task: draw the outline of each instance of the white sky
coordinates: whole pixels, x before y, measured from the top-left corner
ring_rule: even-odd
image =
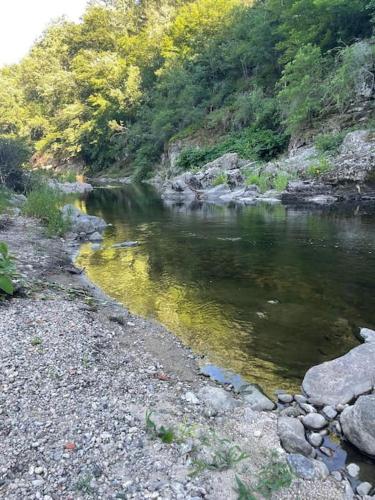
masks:
[[[87,0],[0,0],[0,65],[16,63],[26,54],[31,46],[52,19],[65,15],[70,19],[77,21],[83,13]]]

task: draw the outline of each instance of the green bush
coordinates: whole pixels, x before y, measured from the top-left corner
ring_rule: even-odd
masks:
[[[280,192],[284,191],[287,187],[289,181],[294,177],[286,172],[280,172],[278,173],[277,173],[272,182],[274,189],[275,189]]]
[[[0,184],[9,188],[20,192],[25,189],[25,175],[21,167],[28,161],[31,156],[31,151],[29,147],[23,139],[5,135],[1,135],[0,138]]]
[[[47,234],[50,236],[56,236],[65,234],[69,229],[70,225],[69,221],[64,218],[60,208],[63,203],[64,196],[54,189],[43,183],[36,183],[28,193],[27,200],[23,208],[24,214],[30,216],[40,219],[46,226]]]
[[[5,187],[1,187],[0,185],[0,214],[4,212],[8,206],[9,203],[10,193]]]
[[[212,185],[214,186],[217,186],[225,184],[227,184],[227,177],[224,173],[222,173],[218,175],[213,179]]]
[[[318,151],[322,153],[337,153],[338,149],[342,143],[345,135],[344,133],[330,133],[326,134],[322,134],[318,135],[315,139],[315,146]]]
[[[308,175],[313,177],[317,177],[331,170],[332,169],[332,165],[331,163],[328,159],[324,157],[320,157],[317,161],[318,162],[314,163],[308,167],[307,172]]]
[[[11,295],[14,293],[14,289],[13,280],[15,276],[15,268],[14,261],[13,257],[9,255],[8,247],[5,242],[0,242],[0,300],[4,295]]]
[[[258,171],[259,172],[253,171],[249,171],[249,172],[245,174],[245,183],[247,186],[254,185],[258,186],[261,192],[263,193],[272,188],[272,185],[271,180],[269,175]]]

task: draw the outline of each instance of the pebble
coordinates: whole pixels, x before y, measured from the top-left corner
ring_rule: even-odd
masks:
[[[323,438],[320,433],[311,433],[308,437],[308,442],[309,440],[310,444],[317,448],[320,447],[323,442]]]
[[[300,403],[299,405],[303,411],[305,411],[307,413],[316,413],[317,409],[316,411],[315,407],[307,403]]]
[[[321,415],[316,413],[311,413],[301,418],[302,422],[306,428],[315,430],[319,430],[326,426],[327,422],[325,418]]]
[[[278,394],[278,400],[282,403],[283,403],[287,404],[292,402],[293,400],[293,396],[289,395],[290,394],[286,394],[280,393],[282,394]]]
[[[371,483],[367,482],[362,482],[357,486],[356,491],[359,495],[364,496],[368,495],[370,492],[372,487]]]
[[[297,403],[301,405],[302,404],[306,404],[307,402],[307,398],[305,396],[301,395],[295,395],[294,398]]]
[[[358,477],[360,471],[360,467],[356,464],[355,463],[351,463],[346,467],[349,475],[354,478]]]
[[[322,411],[322,412],[324,415],[326,417],[331,420],[335,419],[337,415],[337,411],[331,406],[325,406]]]

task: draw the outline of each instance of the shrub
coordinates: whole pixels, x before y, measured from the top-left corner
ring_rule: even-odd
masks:
[[[309,166],[307,170],[307,174],[314,177],[319,176],[327,172],[332,169],[332,165],[330,161],[326,158],[324,157],[320,157],[317,161],[317,162]]]
[[[10,136],[2,135],[4,136],[0,136],[0,184],[9,188],[20,192],[25,189],[25,175],[21,168],[30,157],[31,155],[31,150],[23,139],[17,138]]]
[[[15,276],[15,268],[14,261],[13,257],[9,255],[8,247],[5,242],[0,242],[0,297],[6,295],[13,295],[14,289],[13,280]]]
[[[317,150],[322,153],[336,153],[338,149],[342,143],[344,138],[344,133],[330,133],[326,134],[322,134],[317,136],[315,140],[315,145]]]
[[[222,185],[227,183],[227,177],[224,173],[222,173],[218,175],[213,179],[212,185],[214,186],[217,186]]]
[[[10,194],[8,190],[5,187],[1,187],[0,185],[0,214],[4,212],[8,206]]]
[[[46,225],[48,236],[63,235],[69,230],[70,224],[68,220],[64,218],[60,208],[63,202],[64,196],[42,182],[34,185],[28,195],[27,200],[23,208],[23,211],[26,215],[38,218]]]
[[[288,182],[294,177],[286,172],[279,172],[274,178],[272,182],[274,189],[275,189],[280,192],[284,191],[287,188]]]

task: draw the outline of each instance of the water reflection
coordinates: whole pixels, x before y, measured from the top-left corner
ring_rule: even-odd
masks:
[[[123,189],[97,189],[80,203],[87,212],[104,217],[112,226],[108,231],[102,248],[94,251],[89,243],[83,246],[78,259],[90,277],[110,295],[123,303],[133,312],[155,318],[175,332],[196,351],[208,355],[210,360],[240,374],[270,391],[278,387],[292,389],[298,386],[305,371],[312,365],[342,354],[358,343],[353,333],[358,326],[375,326],[375,296],[373,292],[375,273],[375,253],[374,218],[363,213],[349,214],[311,212],[264,205],[252,207],[220,206],[199,203],[166,205],[149,187],[128,186]],[[141,244],[133,248],[113,248],[112,244],[132,240]]]

